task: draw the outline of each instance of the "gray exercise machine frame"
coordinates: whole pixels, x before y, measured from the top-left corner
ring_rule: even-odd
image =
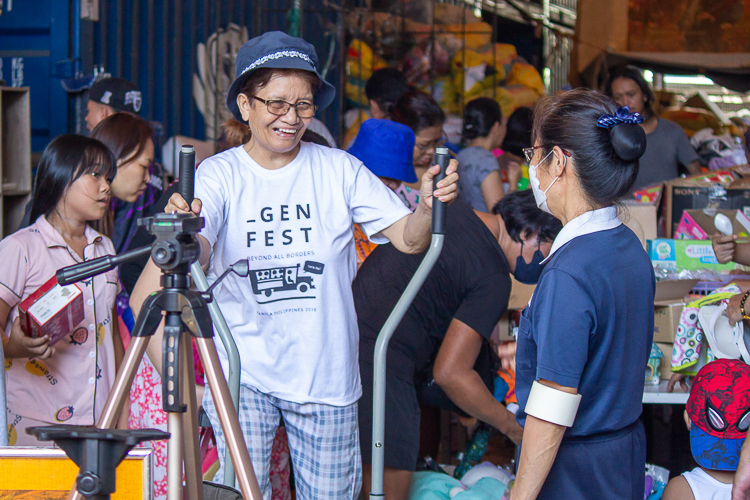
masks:
[[[385,392],[386,360],[388,345],[393,334],[436,262],[442,250],[445,230],[445,204],[433,198],[432,225],[432,236],[429,248],[418,268],[381,330],[376,341],[373,366],[373,410],[372,433],[371,486],[370,498],[383,498],[384,449],[385,415]],[[440,174],[434,178],[433,187],[444,177],[450,159],[448,148],[437,148],[435,152],[435,163],[441,166]]]

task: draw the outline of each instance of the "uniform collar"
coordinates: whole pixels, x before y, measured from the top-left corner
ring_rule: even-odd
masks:
[[[46,216],[40,216],[34,224],[49,248],[56,247],[68,247],[68,245],[61,234],[47,221]],[[102,238],[100,234],[88,225],[84,229],[84,235],[87,241],[87,246],[102,241]]]
[[[542,264],[546,263],[558,249],[577,237],[582,236],[596,232],[613,229],[621,225],[622,223],[617,214],[617,207],[611,206],[586,212],[571,220],[564,226],[555,239],[548,257],[542,261]]]

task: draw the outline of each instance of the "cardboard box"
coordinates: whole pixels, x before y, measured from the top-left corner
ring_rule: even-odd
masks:
[[[618,215],[625,225],[631,229],[646,247],[646,241],[656,239],[657,237],[657,206],[653,204],[643,203],[632,203],[626,202],[618,208]]]
[[[500,319],[494,331],[493,330],[492,338],[499,344],[511,340],[515,340],[513,333],[514,321],[512,320],[508,311],[506,311]]]
[[[671,368],[671,359],[673,347],[673,343],[669,343],[655,342],[661,351],[664,356],[661,360],[659,368],[660,375],[662,379],[670,380],[672,373]]]
[[[717,209],[734,209],[741,210],[750,218],[750,189],[735,189],[728,186],[734,181],[736,174],[726,170],[666,182],[664,192],[665,208],[664,212],[665,232],[666,237],[672,237],[685,210],[710,208]]]
[[[697,284],[699,279],[689,279],[687,280],[661,280],[656,282],[654,302],[656,306],[665,306],[677,303],[683,303],[686,297]]]
[[[701,269],[712,269],[718,271],[730,271],[737,267],[736,263],[719,264],[715,256],[710,240],[687,240],[658,239],[649,241],[648,251],[650,259],[654,265],[658,264],[672,266],[678,269],[692,270]]]
[[[54,276],[19,304],[19,314],[22,329],[27,336],[37,338],[47,335],[50,340],[50,345],[54,345],[73,330],[75,326],[82,322],[84,318],[83,297],[81,290],[74,284],[63,286],[59,285]]]
[[[684,304],[679,303],[666,306],[659,306],[655,307],[654,322],[654,335],[653,342],[673,343],[678,326],[681,314],[683,310]]]
[[[634,198],[637,203],[643,203],[658,206],[664,191],[664,183],[660,183],[655,185],[646,187],[633,193]]]
[[[511,275],[512,287],[508,306],[508,310],[521,310],[526,308],[532,296],[535,289],[535,285],[527,285],[519,282]]]
[[[743,237],[747,237],[750,233],[750,219],[740,210],[712,209],[696,209],[692,210],[685,210],[683,213],[674,235],[675,239],[709,240],[715,234],[719,232],[714,225],[714,218],[716,214],[720,213],[726,216],[732,221],[733,229],[733,234]]]

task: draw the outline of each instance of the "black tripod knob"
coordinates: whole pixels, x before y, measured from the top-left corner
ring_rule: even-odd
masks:
[[[80,473],[77,479],[77,489],[83,496],[88,497],[102,493],[103,485],[101,480],[98,475],[88,471]]]

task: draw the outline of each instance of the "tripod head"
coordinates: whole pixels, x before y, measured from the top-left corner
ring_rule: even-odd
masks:
[[[204,227],[204,218],[186,214],[170,214],[162,213],[149,218],[138,219],[138,224],[145,227],[157,239],[152,246],[136,249],[117,256],[105,256],[58,270],[56,276],[59,284],[66,285],[83,280],[110,270],[123,263],[150,254],[155,264],[166,274],[186,275],[191,264],[199,259],[199,247],[196,234]]]
[[[198,244],[197,235],[204,225],[204,219],[200,217],[195,217],[189,214],[170,214],[162,213],[153,217],[139,220],[138,224],[145,227],[157,239],[151,248],[151,256],[155,264],[165,272],[187,272],[191,263],[198,261],[200,248]]]

